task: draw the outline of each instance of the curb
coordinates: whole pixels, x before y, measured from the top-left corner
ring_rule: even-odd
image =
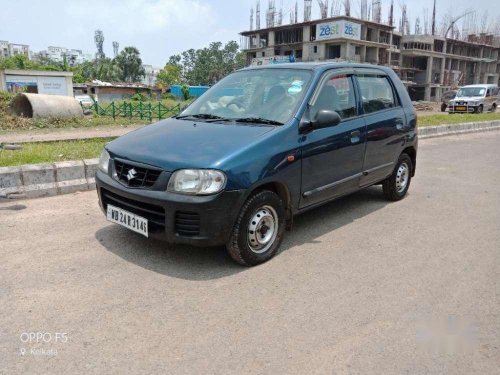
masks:
[[[98,159],[88,159],[87,160],[60,162],[45,164],[26,165],[14,167],[0,167],[0,197],[15,198],[31,198],[44,197],[81,191],[95,190],[95,175],[98,165]],[[470,123],[464,123],[418,128],[419,139],[423,139],[496,130],[500,130],[500,120],[495,121]]]
[[[0,196],[5,196],[9,198],[30,198],[45,197],[81,191],[86,191],[95,189],[95,180],[94,178],[98,163],[98,159],[90,159],[86,160],[59,162],[48,164],[43,164],[27,165],[12,167],[0,167]]]
[[[500,129],[500,120],[491,121],[462,123],[446,125],[433,126],[425,127],[419,127],[418,132],[419,139],[423,139],[446,136],[451,135],[456,135],[470,133],[481,132]]]

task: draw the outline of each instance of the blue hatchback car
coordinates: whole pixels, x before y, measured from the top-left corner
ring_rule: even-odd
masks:
[[[337,63],[295,63],[243,69],[226,77],[200,97],[177,117],[150,125],[114,140],[106,146],[101,155],[96,181],[100,204],[108,219],[143,235],[171,242],[202,246],[225,245],[232,258],[241,265],[252,266],[266,261],[277,253],[286,229],[291,229],[293,216],[337,198],[375,184],[381,184],[384,195],[391,201],[400,200],[406,195],[415,172],[417,148],[417,117],[405,87],[391,69],[379,66]]]

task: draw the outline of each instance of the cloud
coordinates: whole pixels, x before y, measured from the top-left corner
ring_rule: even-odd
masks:
[[[88,0],[76,2],[68,2],[63,5],[68,18],[88,20],[88,24],[107,30],[112,30],[114,34],[119,34],[125,36],[140,36],[155,33],[168,32],[174,34],[180,34],[185,30],[196,30],[200,31],[201,27],[211,26],[215,17],[212,8],[208,3],[197,0],[129,0],[115,1]]]

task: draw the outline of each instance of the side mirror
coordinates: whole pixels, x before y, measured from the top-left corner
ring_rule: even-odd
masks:
[[[319,129],[328,127],[332,127],[338,125],[342,120],[340,116],[336,111],[330,110],[320,110],[316,115],[314,120],[312,122],[312,127],[315,129]]]

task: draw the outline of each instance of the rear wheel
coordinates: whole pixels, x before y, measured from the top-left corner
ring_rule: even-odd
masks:
[[[404,152],[399,158],[396,166],[391,176],[383,181],[383,192],[386,198],[391,201],[397,201],[402,199],[406,194],[409,188],[411,180],[411,176],[413,168],[413,164],[410,157],[406,154]]]
[[[232,231],[230,239],[226,246],[228,252],[233,259],[241,265],[252,266],[265,262],[274,256],[277,252],[283,237],[285,226],[285,211],[283,201],[278,195],[271,191],[266,190],[257,193],[251,196],[246,202],[242,208]]]

